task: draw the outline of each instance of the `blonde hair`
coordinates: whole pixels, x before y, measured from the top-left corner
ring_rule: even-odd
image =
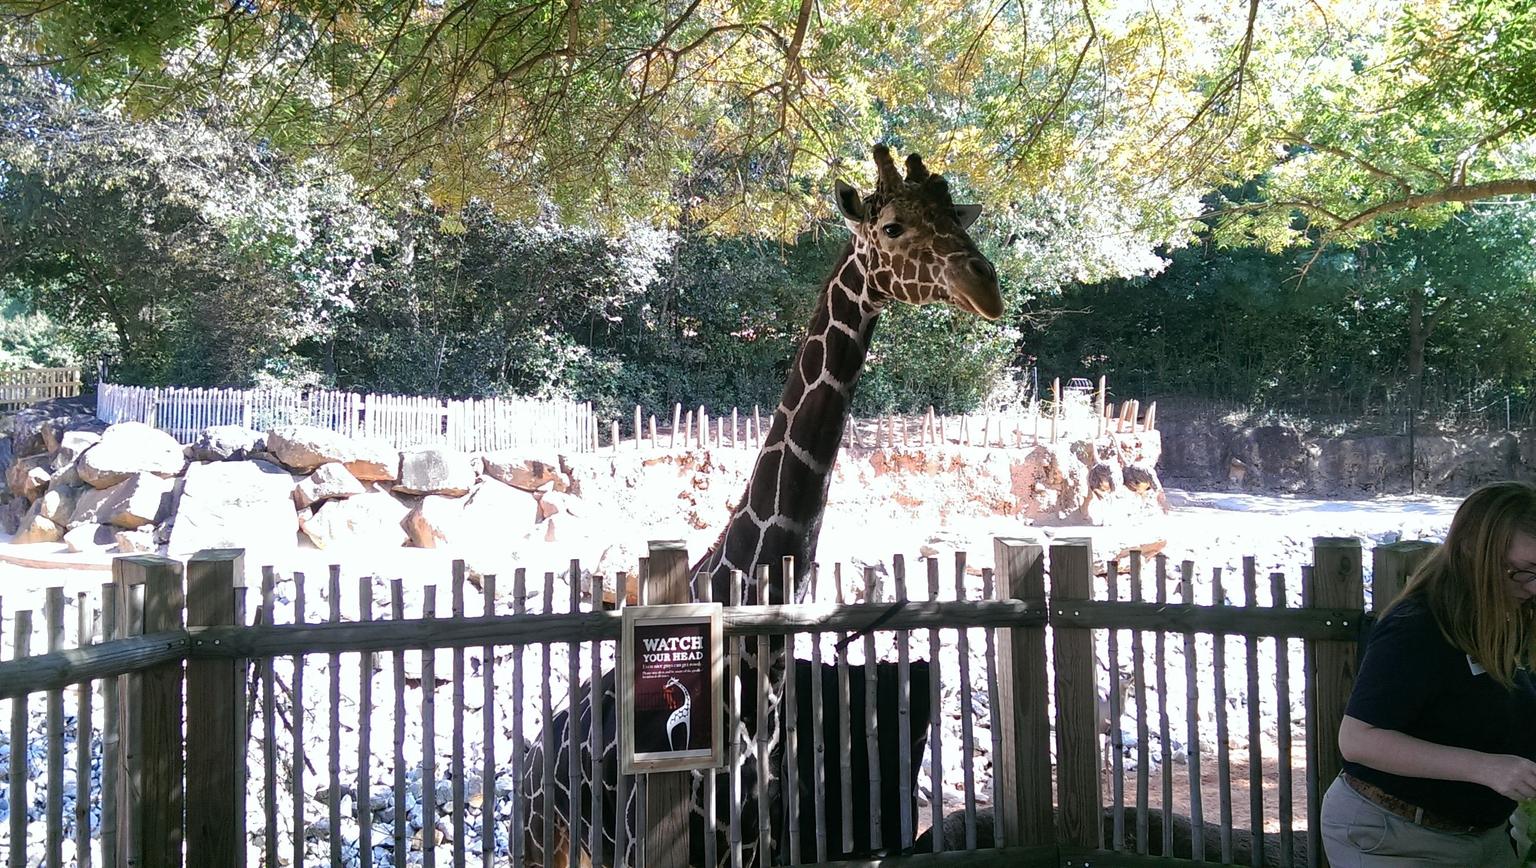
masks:
[[[1507,555],[1515,535],[1521,533],[1536,537],[1536,484],[1510,481],[1485,485],[1466,498],[1455,513],[1445,541],[1415,570],[1390,611],[1410,596],[1420,600],[1428,607],[1447,641],[1478,663],[1501,685],[1511,689],[1518,665],[1536,666],[1536,637],[1532,630],[1536,617],[1536,608],[1521,603],[1509,592]]]

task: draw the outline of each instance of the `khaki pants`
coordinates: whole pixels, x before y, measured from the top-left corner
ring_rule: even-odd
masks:
[[[1358,794],[1341,779],[1335,779],[1325,795],[1321,812],[1321,834],[1326,855],[1332,868],[1438,868],[1443,865],[1467,868],[1517,868],[1519,864],[1508,829],[1502,826],[1483,833],[1458,834],[1429,829],[1392,814]]]

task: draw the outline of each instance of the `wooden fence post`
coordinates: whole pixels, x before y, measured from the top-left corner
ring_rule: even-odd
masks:
[[[243,778],[237,771],[246,763],[242,733],[245,718],[244,665],[230,659],[195,659],[188,660],[186,676],[187,706],[196,711],[188,716],[186,730],[187,803],[186,807],[187,853],[189,865],[244,865],[245,851],[245,804]],[[236,586],[243,574],[244,550],[202,550],[187,561],[187,627],[236,625]],[[194,652],[202,640],[193,640]]]
[[[1373,570],[1371,612],[1379,614],[1399,595],[1412,571],[1438,547],[1433,542],[1417,541],[1400,541],[1373,548]]]
[[[1048,681],[1044,625],[997,631],[998,704],[1001,727],[1001,755],[995,763],[1000,801],[996,819],[1001,838],[1008,846],[1049,845],[1055,843],[1049,746]],[[1040,603],[1044,600],[1044,562],[1042,546],[1032,540],[995,538],[995,593],[998,600],[1022,600]]]
[[[119,775],[119,820],[118,846],[129,868],[180,868],[182,862],[184,790],[182,748],[182,663],[179,659],[119,679],[119,706],[123,767]],[[182,564],[177,560],[151,555],[134,555],[113,560],[114,583],[119,595],[119,618],[126,618],[126,636],[181,630],[184,601]]]
[[[647,825],[644,834],[643,864],[660,868],[685,868],[688,864],[690,845],[689,819],[691,799],[691,772],[666,772],[647,775],[645,814]],[[643,602],[648,605],[689,602],[688,558],[685,544],[681,541],[650,541]]]
[[[1100,769],[1095,662],[1092,630],[1085,628],[1053,627],[1054,642],[1057,787],[1060,816],[1058,844],[1091,848],[1100,847],[1102,809],[1099,776]],[[1051,608],[1053,615],[1071,613],[1073,603],[1092,599],[1092,540],[1081,538],[1059,538],[1050,546]]]
[[[1342,768],[1337,736],[1357,668],[1357,645],[1356,641],[1306,640],[1306,652],[1311,698],[1307,728],[1309,752],[1316,762],[1309,770],[1309,829],[1315,829],[1322,796]],[[1303,606],[1319,608],[1363,609],[1362,549],[1358,538],[1314,538],[1314,562],[1311,570],[1304,571]],[[1326,868],[1326,857],[1319,851],[1319,865]],[[1313,844],[1318,843],[1317,833],[1309,833]]]

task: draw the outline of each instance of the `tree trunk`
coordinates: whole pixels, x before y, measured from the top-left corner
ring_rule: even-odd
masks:
[[[1410,405],[1407,424],[1408,452],[1409,494],[1416,494],[1416,424],[1422,408],[1424,362],[1428,333],[1425,320],[1425,293],[1422,285],[1415,283],[1409,287],[1409,342],[1407,360]]]

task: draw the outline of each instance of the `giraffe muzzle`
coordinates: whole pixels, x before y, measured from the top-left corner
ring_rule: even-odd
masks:
[[[951,296],[957,307],[989,320],[997,320],[1004,312],[1004,306],[995,269],[989,261],[979,256],[971,256],[956,267],[955,272],[951,280],[952,286]]]

